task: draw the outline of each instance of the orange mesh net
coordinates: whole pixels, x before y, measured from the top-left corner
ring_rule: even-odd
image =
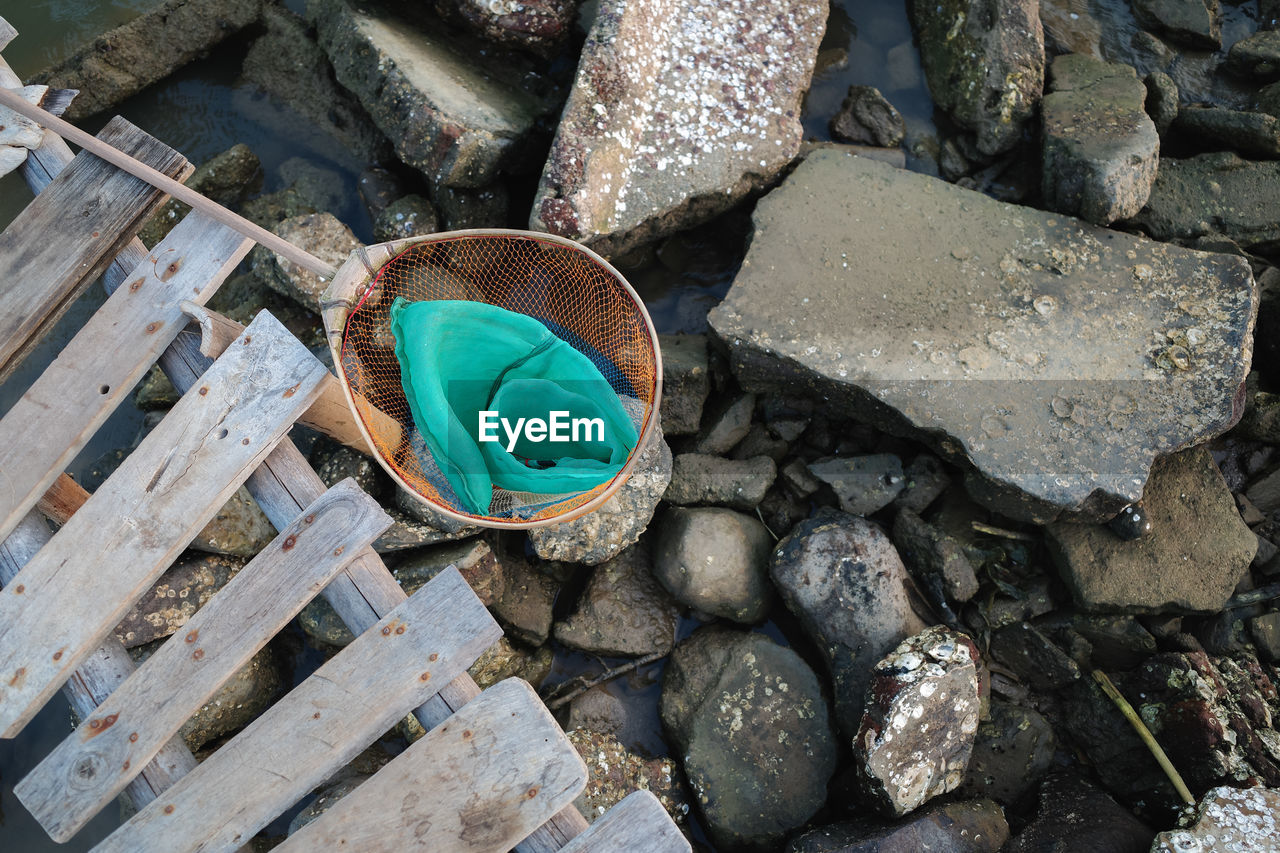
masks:
[[[620,276],[583,249],[533,236],[494,234],[431,238],[411,245],[384,264],[356,296],[344,327],[340,363],[357,411],[377,451],[406,487],[434,506],[491,526],[524,526],[529,522],[566,516],[620,483],[631,467],[589,491],[566,494],[515,493],[496,487],[488,516],[476,516],[463,508],[419,438],[402,385],[389,313],[396,296],[410,301],[453,300],[479,301],[537,318],[550,330],[594,362],[630,414],[641,440],[631,455],[640,451],[654,410],[658,386],[657,358],[648,317]]]

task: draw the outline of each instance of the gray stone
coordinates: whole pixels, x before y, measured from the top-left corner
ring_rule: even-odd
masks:
[[[340,800],[354,790],[363,782],[372,777],[364,774],[348,775],[338,781],[321,787],[309,803],[290,820],[286,832],[286,836],[291,836],[320,817]]]
[[[768,428],[758,423],[753,423],[747,434],[734,448],[730,453],[731,458],[737,460],[748,460],[760,457],[767,457],[776,464],[786,455],[790,448],[790,444],[785,440],[775,437]]]
[[[295,189],[301,197],[318,211],[325,211],[336,214],[345,206],[344,180],[340,172],[336,169],[321,165],[308,158],[296,156],[284,160],[279,166],[277,170],[282,183]]]
[[[1090,659],[1095,666],[1108,670],[1127,670],[1138,666],[1157,651],[1156,638],[1133,616],[1110,614],[1105,615],[1085,614],[1074,614],[1070,620],[1070,629],[1087,640],[1091,648]]]
[[[1158,71],[1148,74],[1144,81],[1147,92],[1145,107],[1159,134],[1163,136],[1172,124],[1179,111],[1179,91],[1177,85],[1169,75],[1163,72]]]
[[[222,205],[232,207],[243,201],[248,194],[255,192],[261,187],[263,176],[261,162],[249,147],[241,143],[235,145],[200,165],[185,182],[186,186]],[[190,210],[190,206],[170,198],[145,224],[139,236],[147,246],[155,246]]]
[[[801,458],[792,458],[779,469],[779,477],[782,484],[793,494],[799,498],[806,498],[812,495],[821,488],[823,482],[813,475]]]
[[[850,87],[839,110],[829,123],[832,136],[841,142],[891,148],[899,146],[905,137],[906,131],[905,123],[901,115],[876,87],[855,85]]]
[[[257,20],[263,0],[168,0],[163,4],[100,36],[60,63],[41,72],[28,81],[60,89],[76,89],[80,92],[63,115],[67,121],[74,122],[112,107],[202,55],[212,47]]]
[[[521,678],[537,688],[550,673],[553,661],[553,652],[548,646],[531,650],[513,644],[503,636],[499,641],[484,652],[468,669],[468,673],[482,690],[486,689],[508,678],[515,677]]]
[[[1246,789],[1224,786],[1210,790],[1201,799],[1196,811],[1196,822],[1190,827],[1165,831],[1156,836],[1150,853],[1182,853],[1186,851],[1219,850],[1234,853],[1268,853],[1275,850],[1277,838],[1277,817],[1280,813],[1280,790],[1256,785]]]
[[[716,508],[671,508],[664,514],[657,531],[654,549],[654,573],[663,586],[680,602],[702,612],[744,623],[754,623],[764,619],[774,595],[768,579],[768,567],[773,538],[758,519],[732,510]]]
[[[492,605],[493,612],[509,635],[531,646],[539,646],[546,642],[551,633],[553,622],[553,609],[560,586],[559,582],[534,568],[522,555],[503,553],[502,560],[504,571],[504,586],[502,594]]]
[[[388,476],[373,458],[352,448],[334,443],[319,444],[310,454],[310,462],[326,486],[331,487],[349,476],[367,494],[376,499],[384,496],[388,490]]]
[[[710,381],[705,335],[658,335],[663,364],[663,396],[660,409],[664,432],[669,435],[683,435],[697,433],[700,423],[704,404],[710,392]]]
[[[575,611],[554,627],[555,638],[565,646],[597,655],[638,657],[669,652],[675,643],[675,634],[680,608],[654,577],[649,548],[644,541],[628,548],[616,557],[595,568],[577,603]]]
[[[1042,188],[1046,206],[1102,226],[1134,215],[1145,205],[1156,177],[1160,139],[1155,125],[1144,109],[1147,91],[1132,67],[1078,55],[1056,56],[1049,69],[1049,89],[1042,102],[1043,142]]]
[[[1042,692],[1050,692],[1064,688],[1081,677],[1079,666],[1070,656],[1036,627],[1025,621],[1003,627],[996,631],[992,638],[990,652],[993,658],[1033,689]]]
[[[803,135],[799,110],[811,77],[828,10],[818,0],[770,0],[765,5],[739,0],[656,0],[638,5],[620,0],[602,0],[580,57],[577,77],[560,121],[529,220],[531,228],[577,239],[610,256],[716,216],[773,179],[798,153]],[[768,22],[743,29],[742,21]]]
[[[809,464],[808,469],[816,477],[829,485],[835,493],[842,510],[855,515],[870,515],[891,503],[904,488],[905,482],[900,458],[891,454],[874,454],[862,456],[824,458]]]
[[[805,387],[834,411],[847,411],[901,435],[907,429],[943,456],[977,468],[967,485],[976,498],[1013,518],[1044,522],[1066,512],[1103,521],[1139,498],[1154,457],[1219,435],[1238,419],[1237,392],[1244,382],[1257,294],[1244,258],[1198,253],[1089,226],[1076,220],[1003,203],[922,175],[827,151],[812,154],[754,210],[755,231],[745,262],[726,298],[708,317],[729,350],[734,375],[745,388],[762,394]]]
[[[444,533],[468,536],[479,532],[479,528],[462,521],[444,515],[418,495],[397,484],[395,495],[395,507],[410,517],[431,525]]]
[[[1127,810],[1101,790],[1073,773],[1060,772],[1051,775],[1041,787],[1039,810],[1034,819],[1005,849],[1010,853],[1068,853],[1072,851],[1095,851],[1109,853],[1149,853],[1153,831]]]
[[[439,228],[435,209],[428,200],[419,195],[411,194],[397,199],[380,212],[374,222],[373,228],[375,241],[384,242],[428,235],[436,232]]]
[[[1189,241],[1202,236],[1223,235],[1235,241],[1245,250],[1267,255],[1280,246],[1280,214],[1272,203],[1280,191],[1280,162],[1244,160],[1234,153],[1218,152],[1178,160],[1166,158],[1162,160],[1147,206],[1132,220],[1133,224],[1160,241]]]
[[[550,53],[568,37],[580,0],[500,0],[496,2],[481,0],[436,0],[435,7],[442,15],[460,22],[487,40],[499,44],[522,48],[545,54]]]
[[[284,220],[311,213],[318,212],[315,207],[302,196],[295,187],[287,187],[281,190],[259,196],[244,203],[241,208],[242,215],[256,224],[269,230]]]
[[[681,786],[676,762],[668,757],[646,759],[629,750],[611,733],[573,727],[565,734],[588,767],[588,782],[574,803],[590,824],[635,790],[649,790],[677,824],[683,824],[689,809],[688,799]],[[643,845],[643,840],[637,836],[631,842]]]
[[[788,853],[917,853],[922,850],[931,853],[996,853],[1009,837],[1009,828],[1000,806],[989,800],[973,800],[936,805],[912,814],[888,826],[855,822],[836,824],[811,830],[792,840],[786,849]]]
[[[707,422],[695,445],[695,450],[700,453],[715,454],[726,454],[749,433],[756,397],[752,394],[741,394],[724,401],[705,418]]]
[[[587,729],[602,734],[611,735],[621,741],[626,741],[631,734],[633,714],[628,712],[628,703],[610,691],[607,684],[593,687],[578,695],[571,700],[569,707],[569,718],[564,730]]]
[[[1131,4],[1136,18],[1142,26],[1178,44],[1191,48],[1215,50],[1221,46],[1221,25],[1218,0],[1132,0]]]
[[[1273,30],[1263,30],[1234,43],[1228,51],[1225,67],[1232,72],[1263,82],[1272,82],[1280,79],[1280,32]]]
[[[895,506],[913,511],[918,514],[924,512],[932,502],[942,495],[951,484],[951,479],[942,463],[933,454],[921,453],[905,468],[903,490],[894,501]]]
[[[670,503],[681,506],[704,504],[722,505],[749,511],[758,505],[775,479],[777,470],[774,461],[765,455],[743,460],[733,460],[706,454],[691,453],[674,456],[672,478],[663,498]]]
[[[1218,107],[1189,106],[1181,108],[1173,125],[1174,130],[1191,143],[1210,150],[1235,150],[1242,155],[1270,159],[1280,158],[1280,119],[1263,112],[1248,112]]]
[[[328,212],[303,215],[284,220],[272,229],[278,236],[335,267],[340,267],[352,252],[362,245],[350,229]],[[329,281],[306,269],[261,247],[255,247],[251,261],[255,273],[272,288],[316,313],[320,313],[321,299]]]
[[[491,64],[457,39],[448,37],[417,16],[356,8],[345,0],[311,0],[307,14],[317,27],[319,41],[332,61],[337,81],[358,98],[380,129],[392,141],[399,159],[422,172],[435,185],[479,188],[492,182],[506,161],[518,155],[537,118],[548,106],[517,85],[525,70],[514,60]]]
[[[993,155],[1011,149],[1021,138],[1023,125],[1039,103],[1044,81],[1045,59],[1042,28],[1036,0],[943,0],[936,4],[912,4],[911,12],[920,47],[921,58],[935,104],[953,117],[958,124],[976,134],[978,150],[984,155]]]
[[[114,631],[115,635],[126,648],[133,648],[173,634],[237,574],[244,564],[245,560],[221,556],[188,553],[180,557],[142,597],[138,599]]]
[[[490,607],[505,597],[505,565],[500,562],[487,543],[477,538],[463,541],[432,546],[409,554],[392,569],[392,574],[408,596],[412,595],[425,584],[450,566],[457,568],[481,602]]]
[[[1052,765],[1057,740],[1048,721],[1037,711],[992,698],[988,718],[980,723],[965,780],[960,788],[961,794],[977,797],[989,797],[1008,807],[1016,804],[1037,785]]]
[[[277,531],[245,487],[241,486],[190,543],[190,548],[209,553],[252,558],[275,538]]]
[[[1156,461],[1143,498],[1155,532],[1135,541],[1123,541],[1106,526],[1060,522],[1047,527],[1049,546],[1059,570],[1077,603],[1085,609],[1133,612],[1212,612],[1221,610],[1258,550],[1256,537],[1241,519],[1229,490],[1207,449],[1195,448]]]
[[[453,541],[480,533],[479,528],[472,526],[462,526],[456,529],[448,529],[444,526],[421,520],[410,514],[391,507],[383,508],[393,520],[393,525],[377,538],[372,546],[378,554],[392,553],[444,542]]]
[[[827,708],[816,676],[796,653],[761,635],[705,627],[677,646],[663,674],[661,720],[683,760],[683,767],[714,843],[727,848],[778,846],[785,834],[807,822],[827,798],[827,783],[835,769],[837,749],[828,723]]]
[[[180,396],[166,375],[156,365],[151,367],[134,392],[134,403],[137,408],[145,412],[167,410],[177,403]]]
[[[832,680],[837,724],[849,737],[857,730],[862,716],[864,695],[875,663],[907,637],[926,627],[911,608],[906,589],[908,573],[887,535],[877,526],[860,517],[825,511],[799,523],[775,548],[770,573],[786,605],[800,620],[803,629],[823,655]]]
[[[963,544],[922,519],[915,513],[904,507],[898,511],[892,530],[893,541],[904,562],[915,575],[922,577],[934,576],[940,581],[948,599],[954,602],[967,602],[978,592],[978,580],[974,569],[964,552]]]
[[[1280,612],[1273,611],[1262,615],[1251,617],[1248,621],[1249,632],[1260,659],[1270,662],[1280,661]]]
[[[475,228],[505,227],[509,225],[510,207],[510,196],[505,184],[495,184],[477,189],[467,189],[452,187],[437,187],[433,189],[432,198],[443,224],[443,230],[465,230]]]
[[[612,558],[637,541],[647,526],[671,479],[672,455],[659,426],[640,454],[637,465],[627,482],[600,508],[576,519],[529,531],[529,540],[536,554],[543,559],[598,565]]]
[[[407,194],[409,190],[405,181],[398,175],[381,166],[368,166],[357,178],[358,193],[369,215],[370,220],[373,220],[394,201]]]
[[[866,708],[852,746],[860,788],[876,809],[889,816],[902,816],[934,797],[957,789],[963,781],[979,723],[978,650],[970,638],[943,626],[934,626],[906,640],[876,665],[868,688]]]

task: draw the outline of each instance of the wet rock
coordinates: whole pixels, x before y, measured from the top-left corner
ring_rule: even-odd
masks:
[[[1051,767],[1057,740],[1048,721],[1037,711],[992,698],[988,718],[980,723],[965,778],[960,790],[962,794],[977,797],[989,797],[1007,806],[1017,803],[1036,786]]]
[[[818,491],[824,483],[813,475],[802,459],[792,458],[779,469],[779,480],[787,489],[790,493],[800,498],[806,498]]]
[[[493,612],[510,635],[531,646],[539,646],[546,642],[552,630],[554,604],[560,588],[559,582],[534,568],[523,556],[506,553],[502,558],[505,573],[504,592],[492,606]]]
[[[1228,488],[1207,450],[1197,448],[1165,457],[1154,464],[1143,500],[1155,529],[1149,536],[1133,541],[1123,541],[1106,526],[1060,522],[1047,527],[1048,542],[1055,561],[1076,602],[1085,609],[1136,612],[1200,612],[1221,610],[1257,551],[1257,539],[1241,519]]]
[[[610,559],[637,541],[649,522],[671,479],[672,455],[659,426],[641,453],[636,468],[626,483],[601,507],[577,519],[546,527],[529,530],[529,540],[538,556],[544,559],[597,565]]]
[[[344,647],[353,641],[354,636],[329,603],[321,597],[316,597],[304,607],[297,617],[299,626],[309,639],[319,647],[336,649]]]
[[[645,759],[629,750],[610,733],[581,728],[572,728],[565,734],[588,767],[588,782],[574,803],[589,823],[600,817],[629,794],[638,790],[647,790],[654,794],[674,821],[683,824],[690,807],[679,782],[676,762],[669,757]]]
[[[1043,195],[1048,207],[1102,226],[1134,215],[1145,205],[1156,177],[1160,139],[1155,125],[1143,108],[1148,93],[1132,67],[1074,54],[1054,58],[1049,71],[1049,88],[1042,105],[1043,133]]]
[[[1133,616],[1076,614],[1070,618],[1071,629],[1087,640],[1091,647],[1091,659],[1094,665],[1108,670],[1129,669],[1138,666],[1157,651],[1156,638]]]
[[[1221,25],[1218,0],[1132,0],[1131,6],[1138,21],[1142,26],[1178,44],[1192,48],[1215,50],[1221,46]]]
[[[829,485],[835,493],[842,510],[855,515],[870,515],[891,503],[903,489],[905,482],[900,458],[891,454],[875,454],[871,455],[820,459],[808,465],[809,471],[816,477]]]
[[[547,107],[536,97],[517,85],[525,70],[516,59],[497,63],[478,63],[478,52],[440,30],[423,26],[421,16],[393,15],[383,9],[376,12],[354,7],[345,0],[316,0],[308,4],[308,15],[317,27],[319,41],[333,64],[336,80],[358,98],[404,162],[422,172],[434,185],[479,188],[492,182],[506,161],[518,155],[537,118]]]
[[[826,6],[814,0],[772,0],[764,6],[740,0],[661,0],[640,4],[603,0],[590,30],[530,216],[530,227],[577,239],[610,256],[715,216],[774,178],[798,153],[803,133],[799,118],[801,101],[808,88],[826,18]]]
[[[839,112],[830,120],[830,129],[833,137],[842,142],[892,148],[899,146],[905,137],[905,123],[901,115],[875,86],[851,86],[842,103]]]
[[[661,700],[662,723],[683,758],[683,768],[714,843],[731,848],[777,845],[786,833],[808,821],[826,799],[826,785],[835,769],[836,745],[829,726],[826,706],[816,676],[798,655],[762,635],[705,627],[677,646],[664,673]]]
[[[374,550],[380,554],[392,553],[460,539],[475,535],[480,532],[479,528],[472,526],[452,526],[438,521],[424,521],[413,514],[390,507],[383,507],[393,520],[393,525],[376,539],[373,545]]]
[[[341,799],[353,791],[363,782],[372,777],[364,774],[355,774],[343,778],[333,783],[324,785],[307,805],[290,820],[287,830],[287,836],[291,836],[320,817]]]
[[[1023,124],[1034,113],[1044,84],[1045,57],[1038,3],[1033,0],[942,0],[937,4],[911,5],[912,18],[919,41],[921,58],[935,104],[953,117],[958,124],[976,134],[978,150],[984,155],[994,155],[1012,148],[1021,137]]]
[[[344,179],[337,169],[326,167],[304,157],[295,156],[284,160],[277,169],[280,180],[286,185],[295,189],[302,198],[317,210],[337,214],[345,206]]]
[[[1145,107],[1159,134],[1163,136],[1177,116],[1179,108],[1179,92],[1176,84],[1168,74],[1157,71],[1147,75],[1144,81],[1147,92]]]
[[[243,144],[237,144],[199,166],[185,182],[186,186],[222,205],[232,207],[239,205],[247,195],[261,188],[263,177],[261,162],[249,147]],[[190,210],[190,206],[170,198],[145,224],[139,236],[147,246],[155,246]]]
[[[271,229],[284,220],[307,214],[319,212],[295,187],[287,187],[282,190],[262,195],[243,204],[240,210],[243,216],[261,227]]]
[[[527,49],[540,53],[549,53],[568,36],[578,5],[578,0],[500,0],[494,3],[481,0],[436,0],[435,7],[446,18],[457,20],[487,40],[500,44]]]
[[[840,823],[811,830],[792,840],[786,849],[788,853],[916,853],[921,850],[936,853],[995,853],[1009,837],[1009,828],[1000,806],[988,799],[943,804],[924,809],[888,826],[862,822]]]
[[[974,497],[1012,518],[1044,522],[1066,512],[1104,520],[1138,498],[1154,457],[1219,434],[1237,419],[1236,398],[1245,377],[1256,291],[1245,259],[1191,252],[994,200],[923,175],[828,151],[814,153],[757,206],[748,255],[727,297],[708,317],[712,328],[726,343],[736,378],[747,389],[765,394],[806,387],[835,411],[847,411],[901,434],[905,426],[946,459],[966,458],[978,472],[965,483]],[[924,245],[912,235],[930,233]]]
[[[913,460],[904,471],[903,489],[894,501],[894,505],[920,514],[950,486],[951,480],[941,462],[930,454],[922,453]]]
[[[375,218],[393,202],[408,193],[408,188],[400,176],[380,166],[371,166],[360,173],[357,182],[357,190],[371,221]]]
[[[949,599],[954,602],[967,602],[978,592],[978,580],[974,569],[965,554],[962,544],[939,529],[924,521],[909,509],[901,508],[896,516],[892,530],[893,542],[906,565],[918,576],[933,576],[939,580]]]
[[[711,508],[671,508],[664,514],[657,531],[654,549],[654,573],[663,586],[680,602],[699,611],[745,623],[755,623],[763,619],[773,601],[773,593],[768,577],[768,568],[773,539],[762,523],[755,518],[729,509]]]
[[[735,446],[730,455],[734,460],[749,460],[755,458],[766,457],[776,463],[780,462],[787,453],[790,447],[789,443],[772,435],[766,427],[758,423],[753,423],[747,435]]]
[[[1185,829],[1175,829],[1160,833],[1152,844],[1151,853],[1183,853],[1187,851],[1223,850],[1232,853],[1264,853],[1274,850],[1278,835],[1277,818],[1280,814],[1280,790],[1258,786],[1242,789],[1224,786],[1206,792],[1197,807],[1195,824]]]
[[[1081,677],[1079,667],[1071,657],[1036,627],[1026,621],[1001,628],[993,635],[991,647],[992,656],[1035,690],[1045,692],[1054,691],[1065,687]]]
[[[1280,189],[1280,163],[1243,160],[1234,153],[1219,152],[1182,159],[1163,158],[1147,205],[1131,222],[1159,241],[1192,240],[1203,236],[1219,234],[1231,238],[1247,251],[1268,254],[1280,245],[1280,215],[1271,203]]]
[[[244,557],[253,557],[275,538],[277,531],[245,487],[241,486],[189,544],[192,549],[215,554]]]
[[[1068,853],[1072,851],[1093,851],[1097,853],[1149,853],[1153,831],[1105,793],[1074,773],[1060,771],[1050,776],[1041,788],[1040,808],[1035,818],[1006,848],[1009,853]]]
[[[504,565],[500,562],[487,543],[477,539],[434,546],[410,553],[392,570],[392,574],[408,596],[412,595],[430,580],[450,566],[456,567],[480,600],[489,607],[504,597],[505,587]]]
[[[706,426],[702,430],[695,447],[697,453],[726,454],[749,433],[756,397],[752,394],[740,394],[723,402],[713,411],[708,414]]]
[[[509,225],[510,207],[510,198],[505,184],[495,184],[477,189],[465,189],[453,187],[436,187],[433,191],[432,198],[443,224],[443,230],[463,230],[475,228],[505,227]]]
[[[569,720],[565,727],[566,731],[577,729],[587,729],[603,734],[611,735],[621,742],[633,742],[628,739],[634,734],[632,720],[634,714],[629,712],[628,703],[618,696],[610,692],[607,685],[597,685],[580,694],[571,700],[569,708]]]
[[[156,365],[151,367],[140,383],[134,393],[134,403],[137,408],[145,412],[158,411],[164,411],[176,404],[180,396],[166,375]]]
[[[980,707],[977,670],[978,652],[971,639],[945,627],[936,625],[906,640],[875,666],[868,692],[866,708],[852,745],[861,789],[874,807],[886,815],[900,816],[914,810],[929,799],[958,788],[963,781],[977,732]]]
[[[864,696],[874,664],[903,640],[926,627],[910,607],[905,585],[908,581],[906,569],[888,537],[878,526],[859,517],[827,511],[799,523],[775,548],[770,573],[787,607],[800,619],[803,629],[822,653],[832,678],[837,724],[850,737],[858,728],[863,712]]]
[[[684,435],[698,432],[704,404],[710,392],[710,382],[705,335],[658,335],[663,363],[663,396],[660,409],[664,432],[669,435]]]
[[[435,210],[429,201],[421,196],[412,194],[401,197],[380,212],[374,222],[373,227],[375,240],[381,242],[423,236],[434,233],[439,229]]]
[[[1217,107],[1186,106],[1180,109],[1173,125],[1174,130],[1189,141],[1209,150],[1234,150],[1245,156],[1274,159],[1280,157],[1280,119],[1262,112],[1249,112]]]
[[[350,229],[329,213],[307,214],[282,221],[271,230],[280,237],[336,267],[341,267],[351,252],[362,246]],[[252,264],[255,273],[272,288],[316,313],[320,313],[321,299],[328,283],[324,278],[260,247],[256,247],[252,254]]]
[[[749,510],[759,504],[776,477],[776,466],[773,460],[764,456],[741,460],[733,460],[707,454],[693,453],[674,456],[672,479],[664,495],[665,500],[679,506],[711,504]]]
[[[327,487],[331,487],[344,479],[352,478],[363,491],[376,499],[385,496],[389,486],[388,477],[380,466],[368,455],[334,442],[318,442],[309,457],[311,464]]]
[[[531,650],[511,643],[505,636],[480,656],[468,669],[468,673],[482,690],[511,677],[519,677],[537,688],[550,673],[553,661],[553,652],[548,646]]]
[[[1108,527],[1116,536],[1125,541],[1134,541],[1149,535],[1154,531],[1155,527],[1143,502],[1139,501],[1125,507],[1113,518],[1107,522]]]
[[[674,646],[679,607],[654,577],[649,546],[642,542],[627,549],[616,557],[595,568],[577,603],[575,611],[554,627],[555,638],[565,646],[603,656],[642,656],[665,653]]]
[[[100,36],[60,63],[39,73],[27,82],[62,89],[78,89],[79,93],[62,116],[73,124],[88,116],[107,110],[200,56],[212,47],[256,20],[262,7],[262,0],[168,0],[163,4]]]
[[[249,46],[242,68],[245,79],[286,104],[306,119],[309,124],[326,132],[361,160],[377,161],[389,158],[391,146],[353,95],[335,82],[329,60],[300,16],[274,3],[264,3],[260,21],[266,31]]]
[[[133,648],[170,635],[180,628],[205,604],[237,574],[244,564],[242,559],[187,553],[178,559],[152,588],[137,601],[114,631],[115,635],[126,648]]]
[[[1233,44],[1228,52],[1225,67],[1234,73],[1262,82],[1272,82],[1280,79],[1280,33],[1274,30],[1262,30]]]
[[[1249,630],[1260,659],[1271,662],[1280,661],[1280,612],[1272,612],[1252,617],[1248,621]]]

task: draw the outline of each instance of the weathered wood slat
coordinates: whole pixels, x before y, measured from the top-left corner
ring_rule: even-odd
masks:
[[[202,301],[210,296],[253,245],[249,240],[194,212],[183,219],[134,272],[129,284],[108,298],[30,388],[0,420],[0,539],[5,535],[38,500],[186,324],[180,305],[185,300]]]
[[[7,46],[17,35],[16,29],[4,19],[0,16],[0,50]]]
[[[146,218],[164,201],[164,194],[84,151],[27,206],[0,235],[0,379],[7,375],[25,353],[66,309],[72,300],[105,269],[113,256],[132,238]],[[172,176],[181,178],[190,173],[190,165],[182,156],[117,116],[102,130],[101,138]]]
[[[72,734],[15,787],[15,794],[55,841],[66,841],[115,796],[150,758],[219,687],[237,671],[319,592],[361,547],[367,547],[393,520],[349,478],[331,489],[288,526],[222,590],[202,608]]]
[[[186,395],[86,504],[0,594],[0,736],[13,737],[82,660],[110,632],[138,596],[146,590],[280,440],[298,414],[312,402],[326,369],[277,321],[264,311],[213,367],[196,393]]]
[[[442,684],[457,676],[502,634],[498,626],[456,569],[447,569],[367,631],[144,810],[93,849],[99,853],[132,853],[144,849],[171,852],[224,850],[245,842],[265,825],[351,759]]]
[[[569,803],[580,793],[587,781],[586,766],[528,683],[512,678],[495,685],[442,723],[320,816],[277,847],[280,853],[343,849],[371,853],[396,853],[408,849],[473,853],[502,853]]]
[[[641,847],[648,853],[688,853],[691,849],[690,843],[679,830],[653,793],[645,790],[639,790],[630,794],[599,818],[584,832],[576,837],[562,848],[562,853],[632,853]]]

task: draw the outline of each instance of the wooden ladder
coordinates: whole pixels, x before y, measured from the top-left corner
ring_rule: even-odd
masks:
[[[53,839],[65,842],[119,794],[138,811],[94,850],[113,851],[236,850],[411,712],[429,733],[284,843],[280,849],[483,851],[689,851],[689,845],[651,793],[636,791],[589,826],[572,803],[588,780],[584,764],[530,686],[512,678],[482,693],[465,670],[502,635],[500,628],[453,567],[407,598],[370,545],[392,520],[349,479],[327,489],[286,434],[299,421],[364,451],[335,378],[266,311],[244,328],[201,307],[252,246],[248,240],[198,213],[189,214],[150,252],[134,236],[164,195],[48,133],[21,169],[37,197],[0,236],[0,379],[7,375],[86,286],[101,275],[110,296],[0,422],[0,737],[13,738],[60,687],[83,722],[14,789]],[[241,484],[247,487],[280,534],[139,668],[112,634],[114,628]],[[177,734],[184,722],[318,593],[329,602],[357,639],[199,765]],[[61,472],[153,363],[158,362],[183,397],[92,496]],[[99,136],[181,180],[192,171],[185,158],[117,116]],[[22,85],[0,58],[0,86]],[[14,34],[0,18],[0,50]],[[62,526],[52,535],[46,516]]]

